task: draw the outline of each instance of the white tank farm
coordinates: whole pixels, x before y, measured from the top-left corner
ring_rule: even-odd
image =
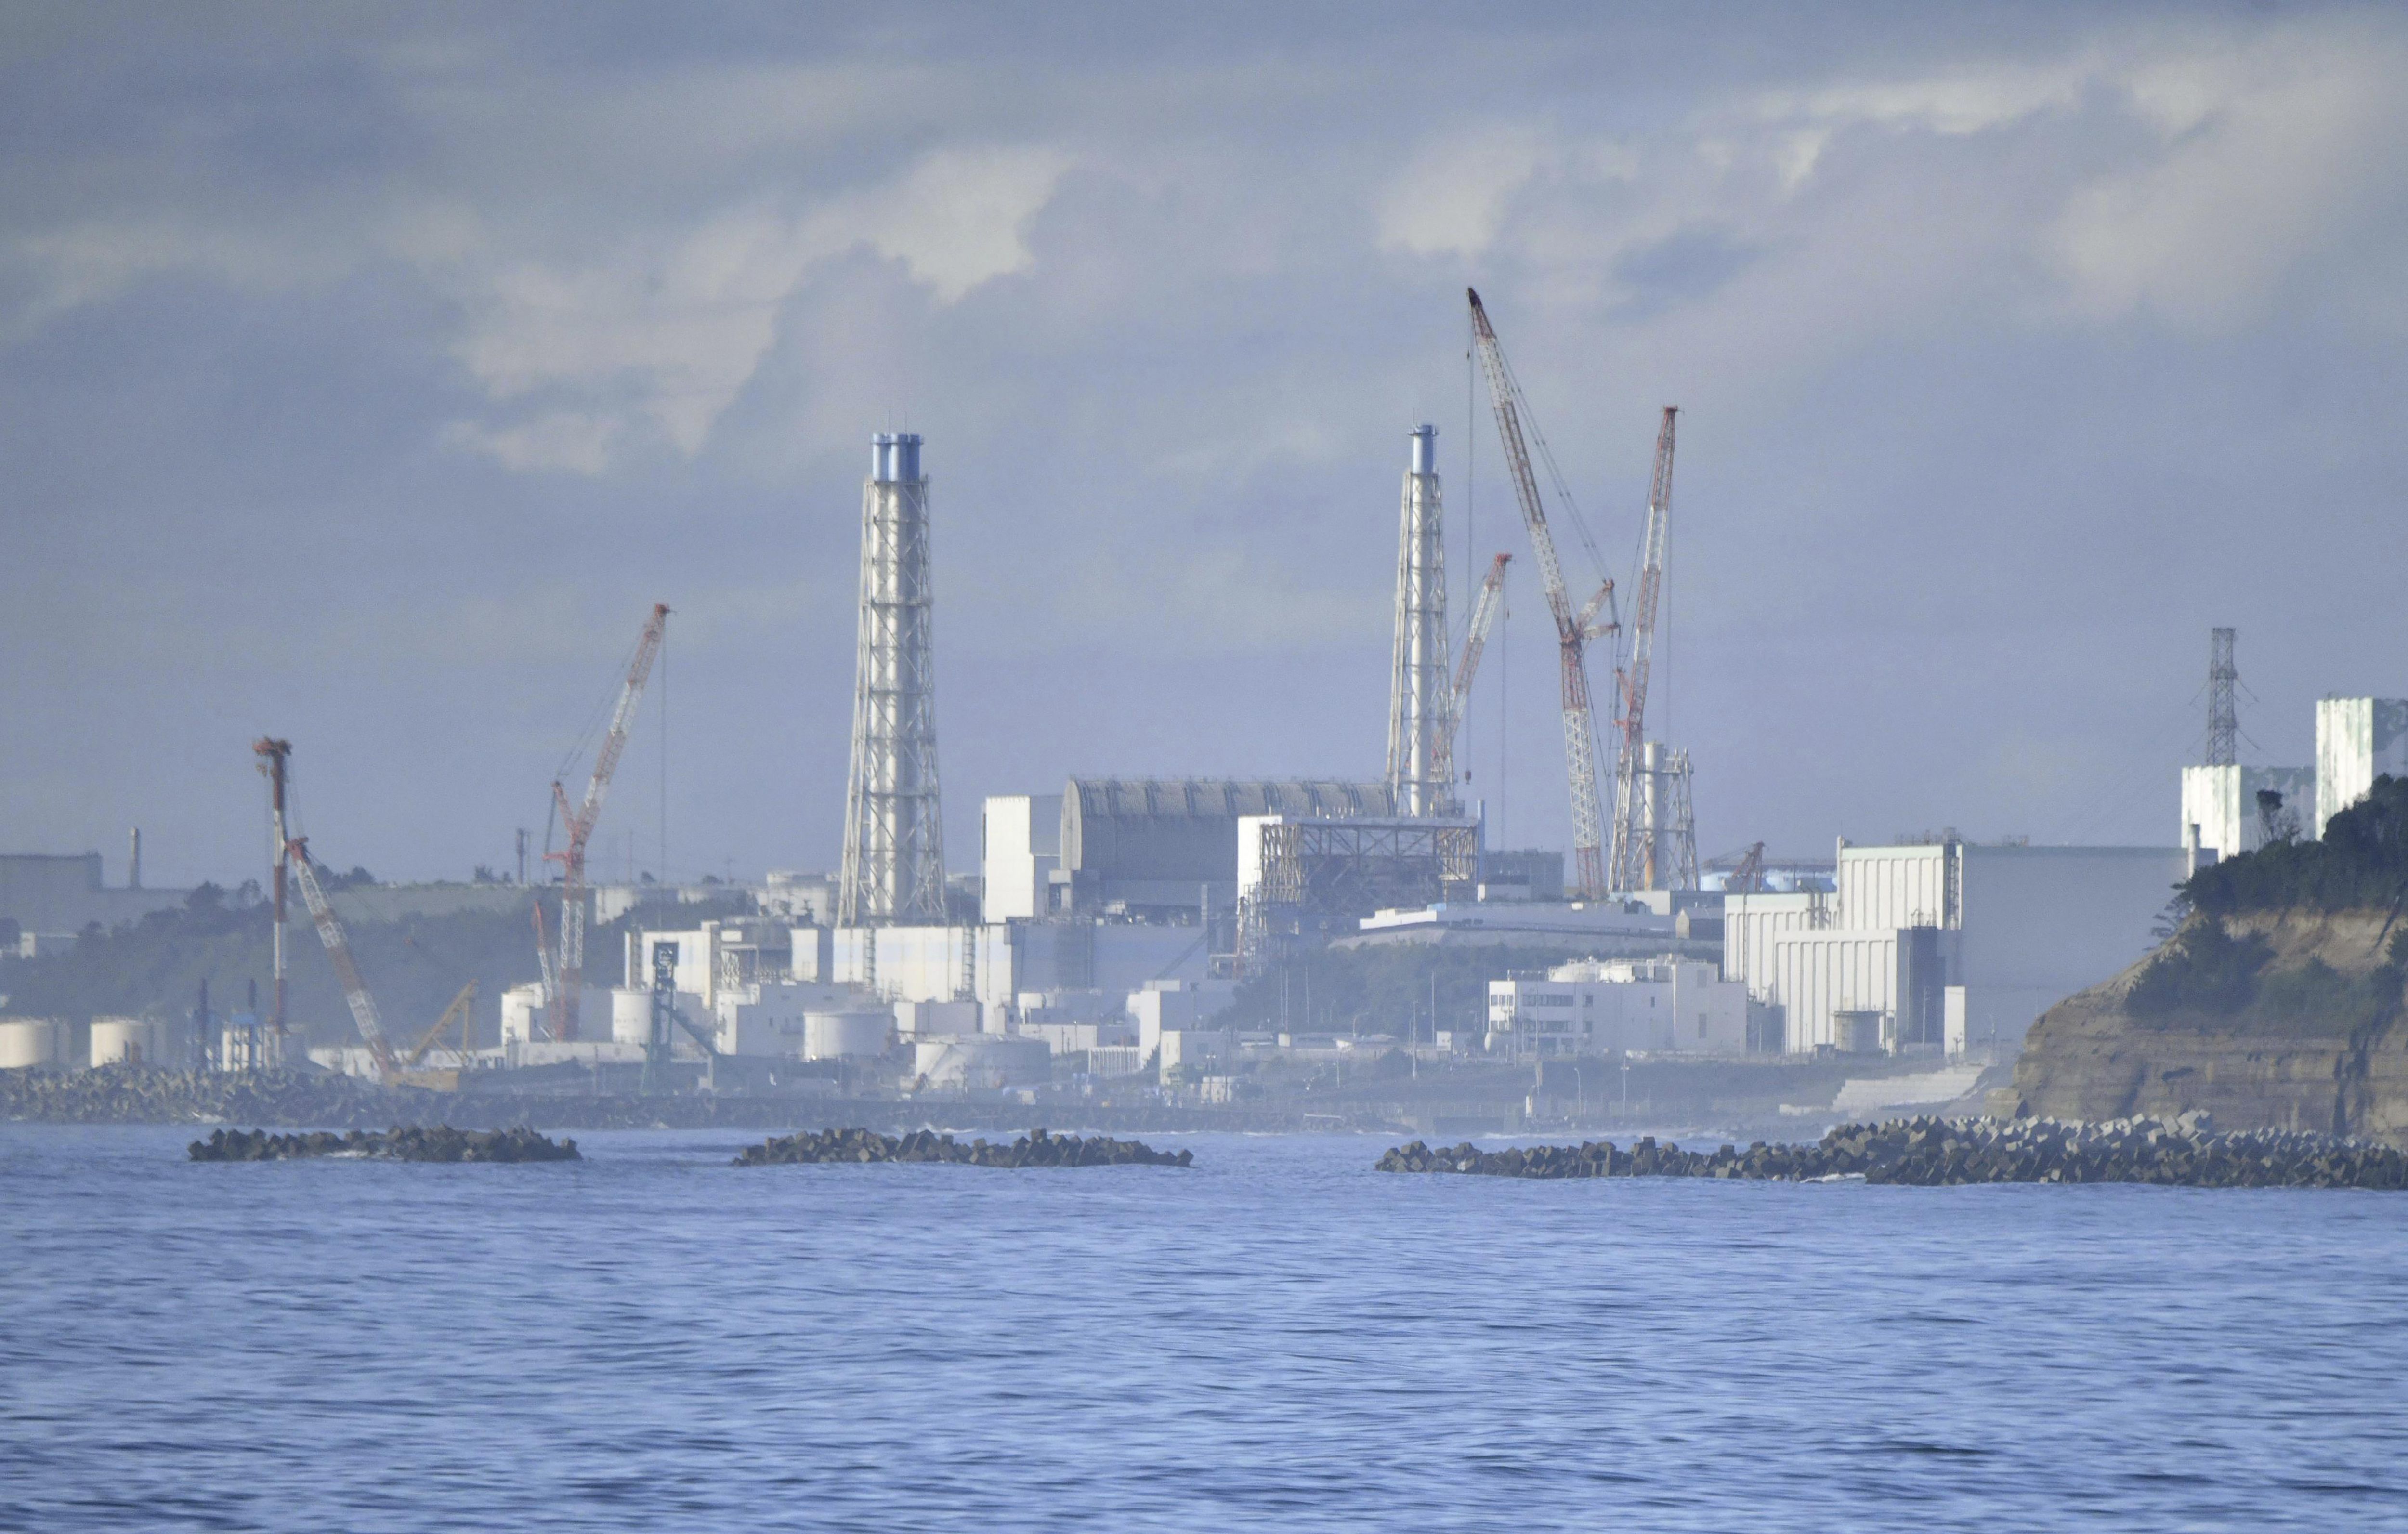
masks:
[[[0,1068],[13,1069],[59,1064],[61,1055],[60,1025],[50,1019],[0,1018]]]
[[[94,1068],[122,1064],[165,1064],[160,1025],[148,1020],[123,1017],[94,1018],[90,1026],[89,1062]]]
[[[814,1060],[879,1055],[886,1051],[893,1038],[894,1017],[889,1011],[816,1011],[805,1013],[804,1059]]]

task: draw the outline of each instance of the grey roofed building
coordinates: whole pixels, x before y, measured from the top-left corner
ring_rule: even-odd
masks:
[[[1216,913],[1229,910],[1237,896],[1238,822],[1241,816],[1274,814],[1330,818],[1395,815],[1395,797],[1384,784],[1310,780],[1071,780],[1062,799],[1061,865],[1074,911],[1096,912],[1119,906],[1132,915],[1159,919],[1197,911],[1208,896]]]

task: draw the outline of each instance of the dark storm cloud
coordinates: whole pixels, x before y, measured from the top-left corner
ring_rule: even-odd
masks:
[[[7,473],[6,845],[76,851],[145,824],[158,877],[238,876],[258,842],[246,741],[267,728],[293,737],[317,837],[343,862],[426,876],[503,859],[654,599],[671,602],[669,854],[678,873],[832,861],[841,803],[862,438],[893,423],[925,431],[937,486],[940,731],[957,865],[975,845],[977,795],[1050,787],[1067,771],[1375,772],[1402,433],[1438,422],[1457,569],[1520,542],[1487,436],[1469,477],[1461,287],[1480,284],[1604,550],[1627,557],[1658,405],[1685,408],[1672,576],[1669,735],[1695,751],[1706,850],[1763,837],[1798,850],[1944,821],[1979,833],[2165,840],[2209,624],[2236,623],[2269,753],[2304,758],[2310,698],[2328,690],[2401,692],[2401,490],[2406,25],[2386,8],[1718,10],[1713,27],[1641,10],[1078,13],[1068,8],[417,10],[16,7],[0,36],[0,466]],[[1522,589],[1468,752],[1512,841],[1561,839],[1565,818],[1541,604]],[[656,858],[658,742],[638,744],[606,832]]]

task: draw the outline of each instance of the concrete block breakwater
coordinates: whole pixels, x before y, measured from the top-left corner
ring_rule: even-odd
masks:
[[[1055,1136],[1041,1127],[1006,1146],[981,1139],[965,1145],[949,1136],[924,1129],[896,1139],[860,1127],[774,1138],[747,1149],[735,1159],[736,1166],[897,1162],[945,1163],[1003,1168],[1139,1165],[1187,1167],[1192,1164],[1192,1151],[1158,1152],[1141,1142],[1100,1137]]]
[[[280,1136],[266,1131],[217,1130],[208,1140],[191,1143],[189,1159],[198,1162],[264,1161],[334,1156],[441,1163],[501,1163],[582,1160],[574,1139],[555,1141],[527,1127],[490,1131],[466,1131],[440,1125],[434,1127],[396,1127],[382,1133],[355,1130],[343,1134],[322,1131]]]
[[[1483,1151],[1468,1143],[1435,1150],[1419,1141],[1389,1150],[1377,1164],[1381,1171],[1450,1173],[1535,1178],[1684,1177],[1794,1181],[1860,1175],[1869,1183],[1935,1186],[2001,1183],[2124,1183],[2198,1187],[2296,1187],[2408,1190],[2408,1152],[2386,1145],[2295,1131],[2213,1132],[2201,1118],[2186,1115],[2185,1123],[2130,1119],[2086,1125],[2045,1120],[1961,1121],[1923,1118],[1839,1126],[1813,1145],[1724,1145],[1708,1154],[1643,1139],[1626,1151],[1609,1142]]]

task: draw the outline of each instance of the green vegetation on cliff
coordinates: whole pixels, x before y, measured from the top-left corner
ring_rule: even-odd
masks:
[[[2195,911],[2216,916],[2300,909],[2328,911],[2365,909],[2398,910],[2408,891],[2408,780],[2379,776],[2367,797],[2332,817],[2319,840],[2285,839],[2200,870],[2183,886],[2183,896]]]

